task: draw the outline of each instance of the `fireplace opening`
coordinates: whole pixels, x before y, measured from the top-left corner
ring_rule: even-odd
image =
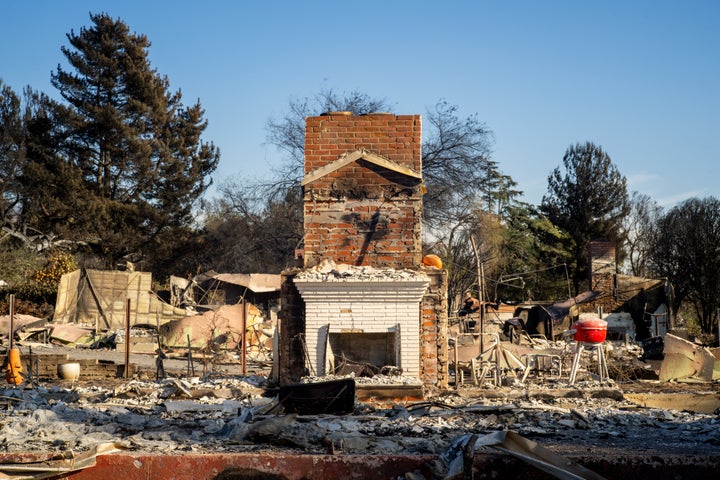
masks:
[[[399,347],[399,334],[394,331],[390,332],[368,333],[361,331],[343,331],[341,332],[331,332],[328,337],[328,343],[327,347],[329,370],[334,374],[341,375],[353,374],[359,377],[371,377],[379,374],[390,375],[397,375],[402,373],[399,363],[400,356]]]

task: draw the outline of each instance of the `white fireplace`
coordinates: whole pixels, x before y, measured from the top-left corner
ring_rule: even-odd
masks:
[[[420,343],[421,319],[420,302],[429,282],[428,277],[420,272],[371,269],[367,267],[344,267],[327,272],[309,271],[301,272],[294,278],[294,282],[305,303],[305,338],[310,374],[321,375],[332,373],[332,367],[340,362],[340,357],[381,366],[385,365],[398,367],[404,376],[420,377]]]

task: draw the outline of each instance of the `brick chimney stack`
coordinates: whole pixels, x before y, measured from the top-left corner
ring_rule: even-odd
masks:
[[[304,197],[304,267],[311,267],[326,259],[353,265],[368,265],[379,268],[419,268],[422,260],[421,230],[422,216],[421,141],[421,119],[419,115],[399,115],[380,113],[356,116],[344,111],[306,118]]]

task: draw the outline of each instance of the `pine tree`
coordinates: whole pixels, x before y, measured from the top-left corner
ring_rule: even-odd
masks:
[[[548,190],[541,203],[541,210],[553,224],[570,235],[573,241],[575,265],[573,276],[575,293],[582,291],[584,282],[589,280],[589,273],[588,245],[590,241],[608,241],[617,243],[618,260],[622,260],[620,253],[624,236],[622,221],[629,211],[629,204],[625,177],[621,175],[607,153],[591,142],[571,146],[566,152],[563,159],[564,173],[557,166],[548,178]]]
[[[65,70],[59,65],[50,79],[66,103],[55,105],[54,121],[60,122],[53,136],[64,172],[73,178],[68,180],[74,187],[73,198],[64,198],[74,209],[72,228],[66,233],[95,244],[110,266],[123,257],[136,261],[147,259],[150,252],[157,253],[160,239],[173,239],[172,229],[185,230],[193,220],[193,207],[209,185],[209,176],[217,166],[219,151],[213,144],[202,141],[201,136],[207,125],[200,102],[185,108],[180,91],[171,93],[168,79],[152,69],[148,57],[149,42],[146,36],[132,33],[124,22],[104,14],[91,15],[92,26],[67,35],[70,46],[60,48],[73,70]],[[48,212],[57,229],[62,230],[65,220]],[[36,165],[39,178],[48,165]]]
[[[0,215],[2,215],[2,228],[12,228],[13,221],[20,203],[20,197],[16,180],[24,162],[24,150],[22,146],[22,120],[20,100],[13,90],[0,80]]]

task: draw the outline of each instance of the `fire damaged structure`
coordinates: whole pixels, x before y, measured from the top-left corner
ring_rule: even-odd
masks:
[[[655,335],[666,327],[664,283],[617,276],[611,244],[596,246],[589,294],[530,309],[546,315],[534,322],[541,339],[525,334],[507,342],[479,312],[478,331],[463,331],[448,320],[447,271],[422,252],[421,232],[423,191],[419,116],[335,112],[307,119],[305,176],[302,182],[304,205],[304,248],[298,251],[297,266],[279,276],[209,273],[187,281],[174,280],[170,306],[202,314],[162,321],[163,338],[188,354],[164,357],[175,375],[164,378],[152,371],[151,357],[141,358],[132,380],[92,382],[102,372],[83,362],[83,378],[36,389],[12,387],[1,391],[5,407],[0,412],[5,434],[0,473],[25,478],[173,478],[177,480],[263,478],[289,479],[362,478],[440,479],[521,477],[555,478],[711,478],[720,466],[717,380],[720,376],[715,353],[670,335],[660,372],[660,380],[692,379],[682,391],[666,393],[636,356],[640,351],[628,338],[610,344],[611,330]],[[99,277],[78,274],[66,296],[65,311],[104,314],[113,325]],[[192,363],[203,353],[203,366],[214,363],[213,351],[193,342],[206,325],[230,350],[242,352],[240,368],[231,355],[197,376]],[[272,362],[260,357],[261,368],[248,376],[244,361],[257,334],[267,331],[264,349],[272,354]],[[109,291],[108,299],[137,292],[137,304],[149,293],[140,281]],[[29,367],[43,355],[45,365],[79,359],[37,351],[42,345],[28,352]],[[519,318],[518,311],[499,304],[493,308],[496,321]],[[624,392],[609,377],[608,362],[619,380],[625,377]],[[574,322],[574,343],[565,336]],[[148,323],[136,314],[132,324]],[[101,351],[103,358],[122,352]],[[136,277],[125,273],[111,280]],[[44,377],[56,375],[45,367]]]
[[[421,119],[419,115],[398,115],[382,113],[354,116],[347,112],[336,112],[308,118],[306,122],[305,175],[302,182],[304,206],[304,249],[298,252],[300,267],[284,272],[282,278],[278,362],[280,384],[293,382],[308,374],[321,375],[342,372],[353,366],[394,372],[417,380],[426,387],[446,387],[448,380],[447,344],[447,273],[441,269],[424,266],[421,237],[423,186],[421,158]]]
[[[523,328],[532,336],[538,336],[552,340],[561,340],[566,332],[572,328],[573,322],[585,316],[601,316],[608,324],[608,334],[610,339],[623,340],[627,334],[632,340],[641,341],[664,336],[667,331],[673,328],[669,307],[672,300],[672,285],[665,279],[645,278],[617,273],[616,246],[614,242],[593,241],[589,243],[588,253],[591,270],[589,289],[571,298],[557,302],[528,302],[516,306],[513,317],[521,322]]]

